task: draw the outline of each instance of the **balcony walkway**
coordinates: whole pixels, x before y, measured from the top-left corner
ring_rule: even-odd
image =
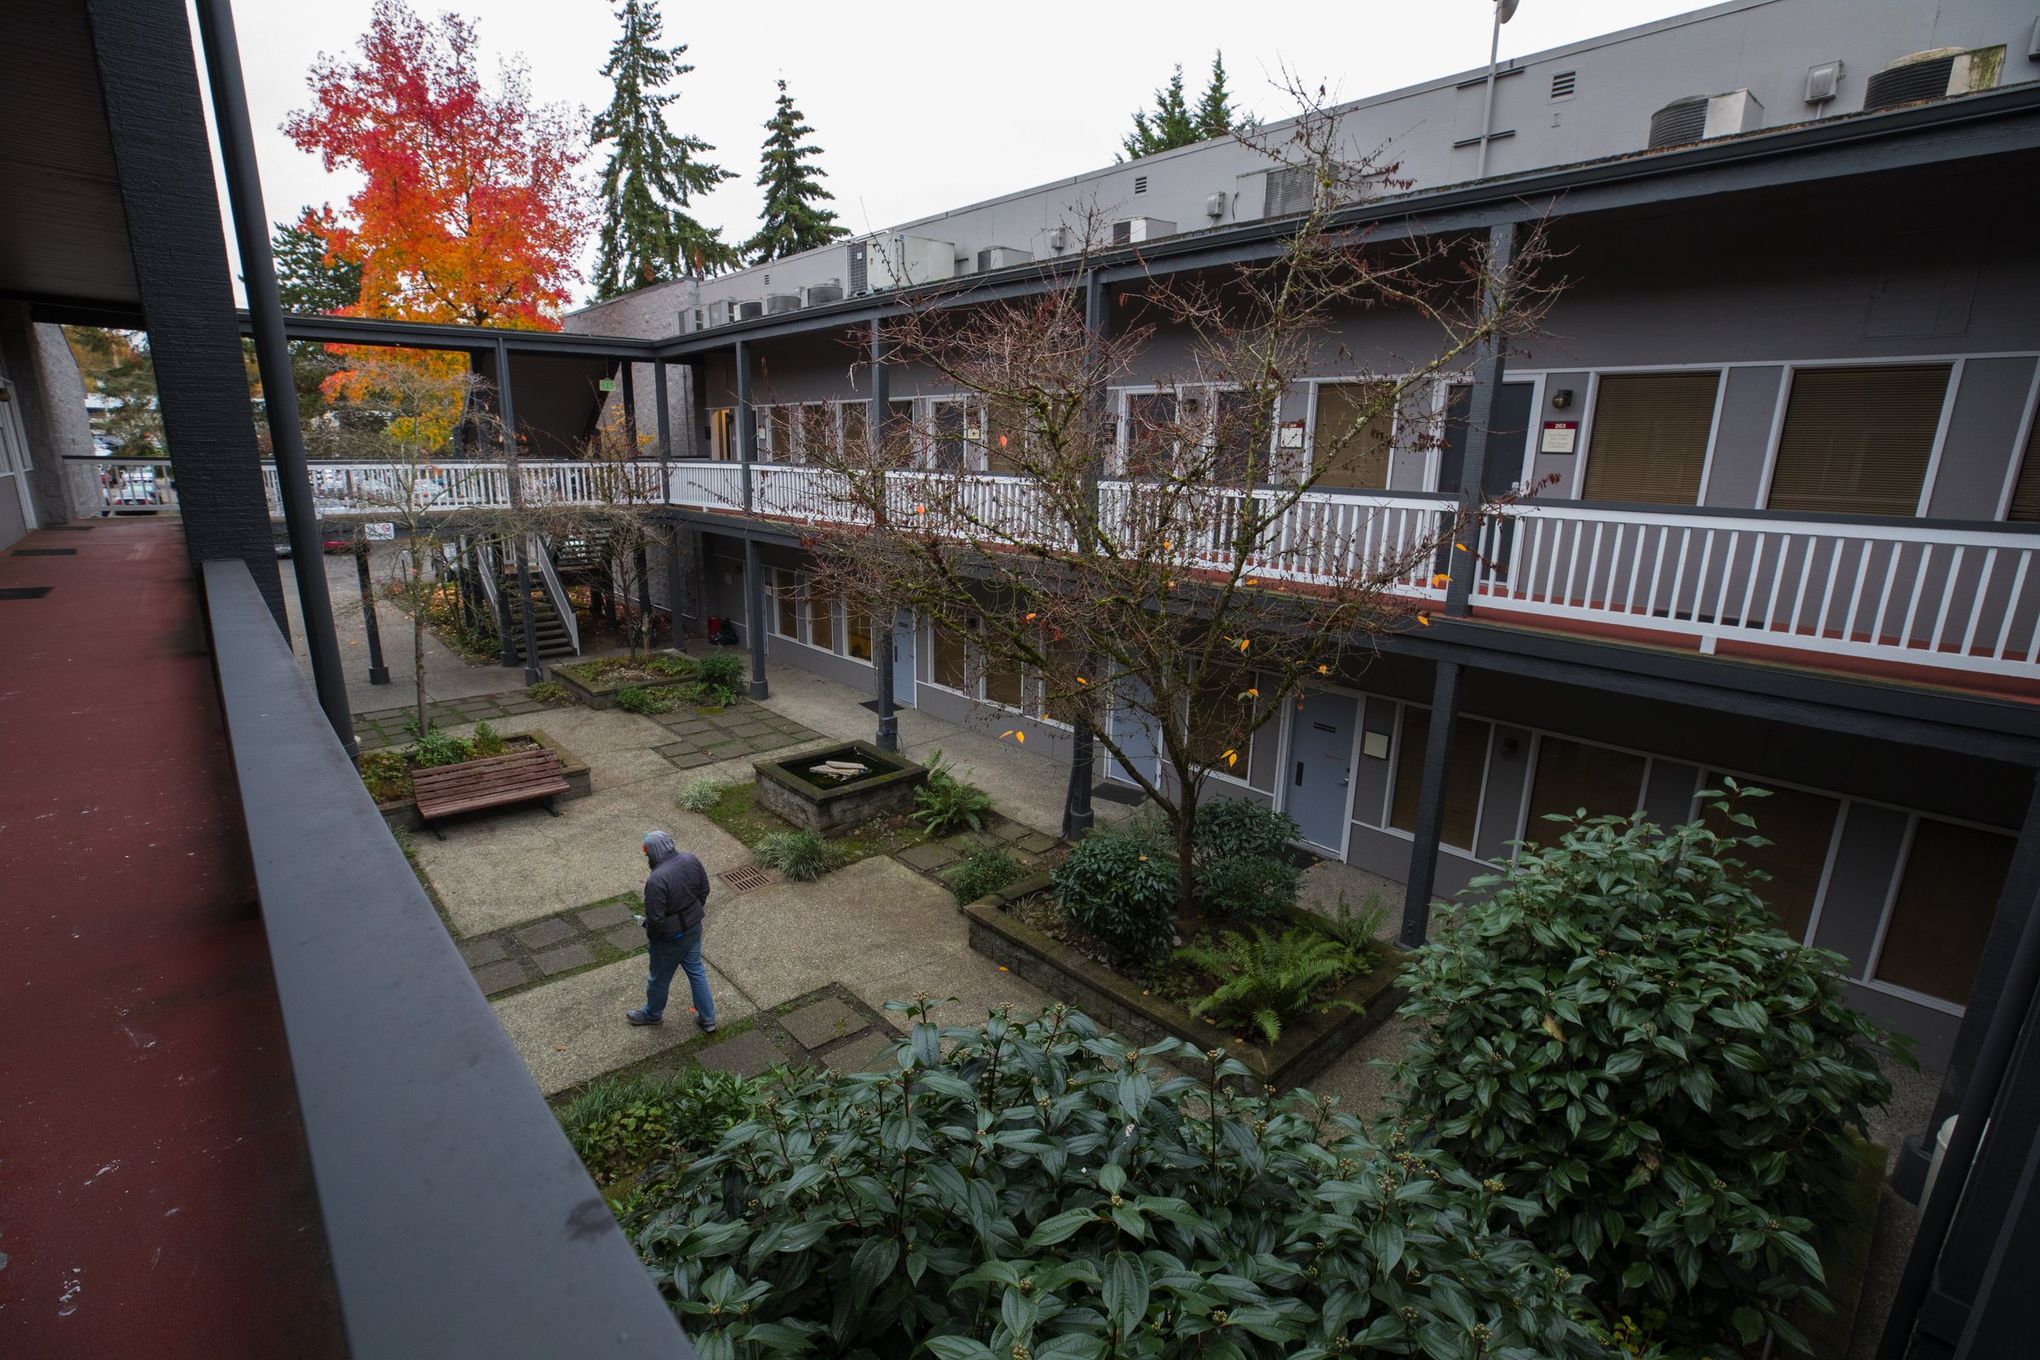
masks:
[[[85,531],[42,530],[0,558],[0,588],[50,586],[42,599],[0,599],[0,1038],[0,1355],[47,1357],[337,1357],[346,1353],[190,566],[176,521],[100,521]],[[56,548],[75,556],[22,556]]]

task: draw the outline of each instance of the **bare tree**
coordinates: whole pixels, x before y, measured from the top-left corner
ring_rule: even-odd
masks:
[[[1469,516],[1448,500],[1396,504],[1326,493],[1357,466],[1436,446],[1443,417],[1435,398],[1484,343],[1502,344],[1533,327],[1548,297],[1532,279],[1542,246],[1534,233],[1508,269],[1499,268],[1481,238],[1375,240],[1341,223],[1341,208],[1397,182],[1392,169],[1344,159],[1335,116],[1308,104],[1282,143],[1263,146],[1279,172],[1303,177],[1308,205],[1268,259],[1190,277],[1150,275],[1111,298],[1124,322],[1106,337],[1087,318],[1087,281],[1099,224],[1084,223],[1085,250],[1034,296],[977,304],[933,294],[880,332],[895,362],[932,372],[963,398],[964,409],[914,429],[881,428],[807,460],[823,464],[852,524],[815,530],[819,585],[882,617],[907,606],[931,619],[937,664],[1023,712],[1087,729],[1170,820],[1178,851],[1182,905],[1193,899],[1192,826],[1209,774],[1239,765],[1254,731],[1367,653],[1382,633],[1429,623],[1421,593],[1468,541]],[[1337,326],[1368,310],[1418,318],[1429,341],[1418,355],[1368,361],[1331,342]],[[1336,421],[1322,416],[1311,450],[1277,415],[1285,391],[1302,377],[1349,379]],[[1158,335],[1182,356],[1166,374],[1142,369]],[[1106,406],[1112,388],[1126,389],[1120,412]]]

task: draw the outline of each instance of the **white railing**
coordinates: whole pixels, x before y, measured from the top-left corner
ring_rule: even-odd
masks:
[[[166,460],[133,458],[68,456],[65,461],[89,466],[97,475],[101,513],[145,512],[177,507],[178,502],[172,465]]]
[[[1890,520],[1803,520],[1529,500],[1496,512],[1474,534],[1476,571],[1471,602],[1476,614],[1610,629],[1615,634],[1677,646],[1816,661],[1824,655],[2040,679],[2040,532]],[[1425,600],[1443,596],[1432,578],[1449,566],[1446,553],[1431,551],[1453,511],[1438,497],[1313,492],[1295,500],[1276,490],[1212,491],[1197,497],[1143,495],[1140,483],[1108,480],[1100,484],[1101,529],[1123,546],[1160,534],[1188,568],[1230,568],[1238,533],[1257,524],[1266,547],[1247,563],[1250,571],[1273,580],[1321,583],[1389,571],[1397,589]],[[887,479],[887,516],[947,534],[1067,547],[1071,516],[1057,512],[1040,484],[1010,476],[898,472]],[[864,523],[837,473],[813,467],[753,463],[751,513],[797,523]],[[667,492],[675,506],[741,513],[743,469],[736,463],[690,461],[671,464]],[[433,505],[508,506],[500,465],[438,465],[421,481]],[[529,503],[600,502],[594,477],[617,470],[577,463],[528,463],[521,466]],[[388,496],[393,470],[372,465],[320,464],[313,474],[326,504],[361,491]],[[627,475],[649,479],[645,499],[656,499],[656,464],[632,464]]]

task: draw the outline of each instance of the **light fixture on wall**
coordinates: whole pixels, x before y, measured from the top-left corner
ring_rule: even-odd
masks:
[[[1551,408],[1558,410],[1564,410],[1571,406],[1573,399],[1573,389],[1557,389],[1551,399]]]

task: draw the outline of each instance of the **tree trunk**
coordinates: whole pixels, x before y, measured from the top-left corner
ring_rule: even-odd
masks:
[[[1178,907],[1186,915],[1196,910],[1196,878],[1194,858],[1194,825],[1197,803],[1194,793],[1179,795],[1175,818],[1176,850],[1178,861]]]
[[[417,734],[422,738],[428,730],[427,697],[424,658],[424,638],[426,630],[426,605],[419,587],[421,574],[418,568],[416,550],[411,553],[411,562],[409,587],[413,606],[411,611]]]

